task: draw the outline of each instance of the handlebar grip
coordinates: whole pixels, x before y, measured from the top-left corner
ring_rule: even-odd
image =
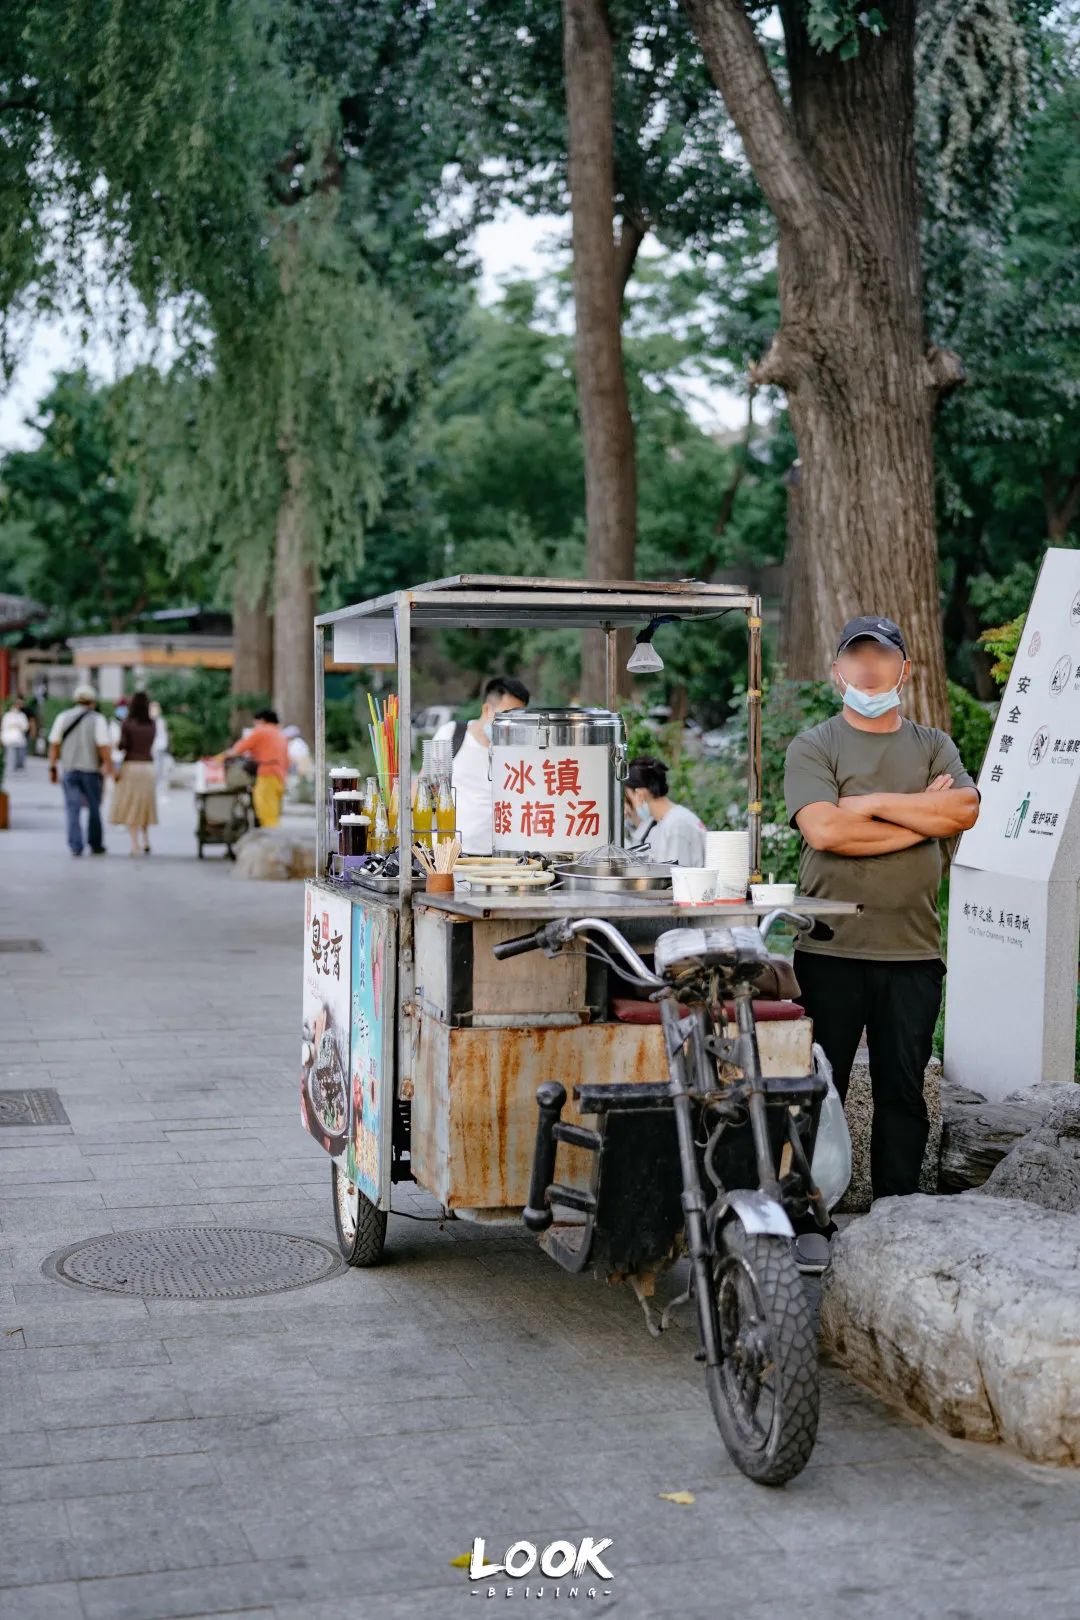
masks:
[[[503,960],[539,949],[541,944],[540,935],[543,930],[539,930],[532,934],[501,942],[492,947],[493,953],[496,959]]]
[[[814,922],[808,936],[808,938],[824,942],[834,939],[834,929],[822,919],[818,918]]]

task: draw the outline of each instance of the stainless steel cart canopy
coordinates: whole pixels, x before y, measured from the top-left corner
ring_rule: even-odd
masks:
[[[534,627],[604,631],[606,639],[605,691],[583,693],[584,701],[615,709],[618,691],[618,630],[646,628],[652,620],[718,619],[731,610],[745,615],[748,636],[747,701],[748,721],[748,816],[752,874],[758,871],[760,844],[760,746],[761,624],[760,598],[733,586],[694,581],[597,581],[516,576],[457,575],[403,589],[315,617],[316,781],[325,780],[325,653],[341,666],[396,667],[399,708],[407,724],[411,711],[412,634],[414,630],[524,628]],[[411,764],[407,748],[401,760],[399,788],[401,803],[410,804]],[[325,870],[325,832],[317,821],[317,869]],[[408,907],[411,884],[406,862],[400,881],[401,906]]]

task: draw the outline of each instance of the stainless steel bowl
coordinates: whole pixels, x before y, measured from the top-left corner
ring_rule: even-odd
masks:
[[[610,859],[594,863],[573,863],[554,867],[564,889],[616,894],[653,893],[671,889],[671,867],[664,864]]]

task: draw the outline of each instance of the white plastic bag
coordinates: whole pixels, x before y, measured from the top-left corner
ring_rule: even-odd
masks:
[[[828,1089],[822,1104],[811,1167],[814,1182],[821,1191],[828,1209],[832,1210],[842,1197],[850,1182],[852,1170],[851,1138],[842,1101],[833,1081],[831,1067],[820,1044],[813,1045],[813,1071],[826,1079]]]

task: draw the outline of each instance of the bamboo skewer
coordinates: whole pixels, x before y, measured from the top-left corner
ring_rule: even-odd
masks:
[[[414,843],[413,848],[413,852],[419,860],[424,868],[427,874],[432,875],[436,874],[437,868],[432,862],[431,857],[427,849],[422,845],[418,843]]]
[[[434,853],[435,865],[435,871],[442,874],[450,874],[453,870],[461,851],[461,839],[455,836],[452,842],[439,845]]]

